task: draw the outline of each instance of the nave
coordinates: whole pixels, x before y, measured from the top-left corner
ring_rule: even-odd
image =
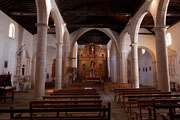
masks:
[[[21,120],[19,119],[28,120],[50,120],[52,119],[59,120],[61,116],[62,120],[66,119],[67,120],[91,120],[89,119],[96,120],[156,120],[178,120],[180,116],[180,110],[179,112],[180,104],[180,96],[179,91],[170,92],[166,92],[156,89],[152,87],[144,86],[140,86],[140,88],[131,88],[127,87],[122,88],[122,85],[118,84],[121,88],[117,88],[117,85],[109,82],[103,87],[98,87],[91,89],[88,86],[85,90],[79,87],[74,87],[79,85],[82,86],[87,86],[88,83],[74,83],[73,87],[56,91],[52,89],[46,89],[46,94],[40,99],[32,99],[33,95],[33,91],[32,90],[17,92],[15,92],[14,100],[6,100],[6,102],[2,100],[0,102],[0,120],[9,120],[10,117],[13,120]],[[12,112],[13,110],[17,112],[10,115],[10,107]],[[30,113],[25,111],[31,110]],[[79,112],[79,109],[84,110]],[[44,109],[46,111],[40,111]],[[62,110],[59,113],[58,110]],[[18,109],[22,109],[18,111]],[[93,109],[92,111],[89,109]]]
[[[108,93],[104,92],[101,88],[97,88],[97,91],[100,95],[100,100],[101,98],[103,102],[102,104],[107,106],[109,101],[111,104],[111,120],[120,120],[118,119],[125,120],[131,120],[131,119],[125,112],[123,108],[114,101],[114,92]],[[29,91],[15,92],[15,94],[14,101],[9,100],[8,99],[6,103],[4,103],[1,99],[0,104],[0,110],[5,109],[12,107],[14,107],[16,109],[24,109],[29,108],[29,101],[31,101],[33,97],[33,90],[27,90]],[[9,113],[5,114],[6,113],[0,113],[0,120],[7,120],[5,119],[9,120]],[[52,93],[53,90],[51,89],[46,89],[46,94],[44,95],[47,95],[51,93]]]

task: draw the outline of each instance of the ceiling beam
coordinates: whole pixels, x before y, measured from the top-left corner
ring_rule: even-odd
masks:
[[[121,28],[125,26],[123,25],[122,27],[122,25],[108,24],[67,24],[67,27],[82,28],[84,27],[85,28],[90,28],[94,27],[99,28]]]
[[[140,28],[154,28],[154,25],[140,25]]]
[[[101,11],[103,12],[99,11],[100,12],[96,11],[66,11],[61,13],[65,16],[121,16],[130,17],[131,15],[131,13],[119,13],[107,12]]]
[[[166,16],[171,17],[180,17],[180,14],[179,14],[170,13],[166,14]]]
[[[9,12],[10,15],[19,16],[37,16],[37,13],[32,13],[20,12]]]

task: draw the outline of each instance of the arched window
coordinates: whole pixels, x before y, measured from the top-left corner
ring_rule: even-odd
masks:
[[[15,26],[12,22],[9,26],[9,37],[14,39],[15,37]]]
[[[167,33],[166,38],[167,38],[166,41],[166,45],[167,47],[173,44],[172,43],[171,33]]]
[[[145,52],[145,49],[142,49],[142,54],[145,54],[146,50]]]

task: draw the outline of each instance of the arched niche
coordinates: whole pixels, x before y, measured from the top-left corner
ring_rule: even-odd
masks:
[[[91,30],[98,30],[102,32],[108,36],[115,44],[116,50],[119,51],[119,47],[117,41],[117,37],[115,37],[115,36],[110,29],[106,28],[84,28],[80,29],[74,32],[75,33],[70,33],[74,35],[73,36],[71,39],[71,45],[70,49],[71,47],[70,53],[72,57],[73,48],[77,40],[85,33]]]
[[[88,30],[86,30],[86,32],[85,31],[83,31],[83,34],[81,33],[81,36],[77,35],[76,37],[74,37],[75,39],[70,39],[73,41],[72,43],[78,40],[81,39],[82,36],[85,35],[86,33],[95,30],[101,32],[102,34],[105,34],[105,36],[107,36],[108,40],[110,40],[110,38],[109,35],[108,35],[98,29],[88,29]],[[77,47],[77,45],[76,46],[74,46],[71,48],[72,51],[72,48],[73,48],[73,51],[71,52],[71,56],[73,56],[71,57],[72,58],[72,61],[75,61],[75,58],[76,58],[75,55],[78,52],[77,49],[74,48]],[[114,42],[114,46],[113,46],[116,52],[117,51],[117,48],[116,45],[118,45]],[[106,55],[107,55],[107,51],[106,51]],[[105,45],[107,46],[107,43]],[[116,65],[116,67],[118,66]],[[106,77],[108,77],[107,75]],[[76,38],[79,38],[79,39]],[[115,38],[112,38],[115,39]],[[113,37],[111,36],[111,37]],[[107,67],[106,68],[107,69]],[[80,33],[79,33],[80,34]],[[109,33],[110,34],[110,33]],[[82,41],[81,42],[82,42]],[[111,51],[111,50],[110,50]],[[107,64],[107,63],[106,63]],[[99,74],[99,73],[98,73]],[[108,75],[108,74],[107,74]]]
[[[157,64],[155,54],[151,49],[152,48],[149,48],[145,46],[138,46],[138,56],[139,72],[140,84],[144,85],[157,87],[157,66],[156,66]],[[131,51],[128,51],[127,58],[127,78],[129,83],[134,83],[134,81],[132,81],[132,76],[131,78],[132,72],[132,66]],[[151,79],[147,82],[149,83],[144,84],[147,80],[147,79]],[[143,49],[146,51],[143,55],[142,50]],[[147,76],[148,76],[148,78],[144,78]],[[151,73],[146,73],[149,72]],[[147,68],[147,72],[146,70]]]
[[[148,48],[147,47],[139,46],[138,49],[138,55],[139,61],[138,59],[139,65],[139,72],[140,84],[144,85],[149,86],[157,87],[157,75],[156,58],[153,52],[154,51],[152,51]]]

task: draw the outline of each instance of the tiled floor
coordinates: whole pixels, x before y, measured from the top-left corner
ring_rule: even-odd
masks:
[[[103,98],[103,104],[107,105],[108,102],[111,102],[111,120],[131,120],[131,119],[120,106],[121,105],[116,104],[114,101],[114,93],[108,93],[108,94],[102,91],[103,90],[98,90],[99,94],[100,92],[101,98],[102,100]],[[30,90],[26,92],[16,93],[15,94],[15,99],[14,101],[8,100],[7,99],[7,103],[5,103],[2,101],[0,101],[0,109],[5,109],[3,108],[7,109],[11,107],[18,108],[28,108],[29,106],[29,102],[33,97],[33,92],[34,91]],[[4,114],[0,113],[0,120],[8,120],[9,116],[8,114]]]

